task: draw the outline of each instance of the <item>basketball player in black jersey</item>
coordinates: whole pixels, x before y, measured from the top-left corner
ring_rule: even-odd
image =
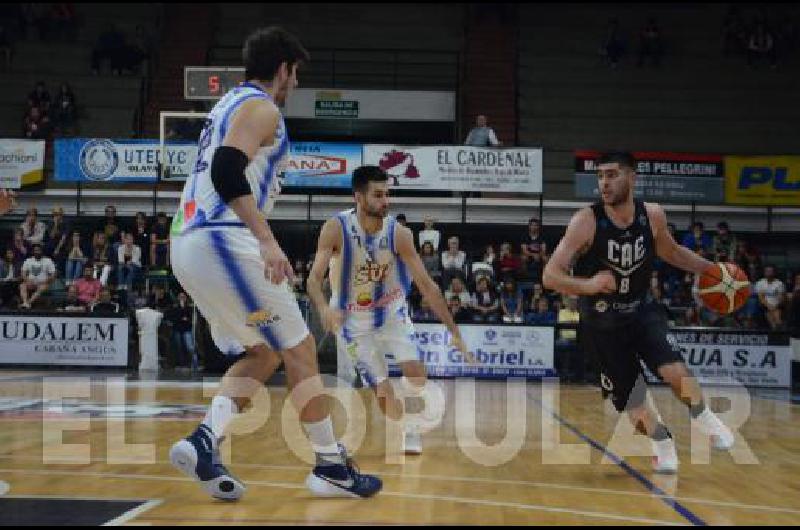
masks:
[[[680,269],[700,275],[712,267],[712,263],[676,243],[668,230],[665,213],[660,205],[633,200],[636,162],[628,153],[608,153],[598,160],[598,182],[602,200],[589,207],[582,209],[573,216],[563,238],[552,255],[544,271],[544,286],[564,294],[580,296],[582,340],[599,361],[604,398],[610,395],[616,410],[627,412],[637,431],[652,438],[655,455],[654,467],[657,472],[677,472],[678,460],[672,435],[646,403],[646,384],[642,375],[640,360],[655,374],[668,383],[679,400],[686,404],[702,431],[711,436],[716,449],[729,449],[735,441],[732,433],[705,404],[699,384],[686,367],[677,344],[667,339],[667,316],[659,305],[645,303],[655,256]],[[584,277],[572,276],[570,271],[576,259]]]

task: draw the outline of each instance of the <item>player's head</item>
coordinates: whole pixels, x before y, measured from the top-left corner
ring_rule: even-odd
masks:
[[[389,204],[389,193],[388,176],[386,172],[377,166],[365,165],[367,166],[361,166],[354,170],[352,178],[352,187],[358,209],[368,216],[380,218],[384,218],[388,212]]]
[[[273,98],[277,104],[284,105],[289,94],[297,85],[297,69],[300,64],[309,60],[310,56],[297,38],[282,28],[275,26],[255,30],[246,40],[243,47],[243,57],[246,79],[262,81],[271,85],[273,89]]]
[[[636,161],[630,153],[622,152],[609,152],[601,155],[597,162],[598,180],[598,186],[603,203],[610,206],[620,205],[632,199],[636,172]]]

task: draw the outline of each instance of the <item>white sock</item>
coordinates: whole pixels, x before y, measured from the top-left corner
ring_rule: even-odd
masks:
[[[235,415],[238,414],[238,407],[232,399],[226,396],[215,396],[210,406],[202,423],[208,427],[213,433],[217,439],[222,437],[227,427]]]
[[[303,423],[303,427],[306,433],[314,451],[319,455],[339,455],[339,450],[334,433],[330,415],[324,419],[318,422]]]
[[[711,409],[707,407],[700,415],[698,415],[695,419],[706,433],[711,434],[717,433],[721,428],[721,422]]]

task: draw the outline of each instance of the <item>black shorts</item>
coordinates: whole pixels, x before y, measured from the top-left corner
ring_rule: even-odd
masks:
[[[644,403],[646,388],[641,365],[643,361],[653,375],[659,377],[659,368],[667,364],[684,361],[678,344],[667,340],[668,325],[667,316],[663,308],[659,306],[648,305],[641,308],[637,315],[623,326],[612,328],[597,328],[586,322],[581,328],[582,335],[581,339],[588,353],[595,356],[599,364],[602,390],[604,399],[610,396],[616,409],[621,412],[629,408],[636,408]]]

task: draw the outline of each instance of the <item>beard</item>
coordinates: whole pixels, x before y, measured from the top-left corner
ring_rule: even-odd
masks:
[[[626,186],[617,193],[612,192],[611,197],[607,200],[605,202],[606,205],[613,207],[619,206],[627,202],[630,194],[630,186]]]
[[[388,207],[386,208],[373,208],[369,206],[365,206],[364,211],[365,215],[375,218],[381,219],[385,218],[388,211]]]

